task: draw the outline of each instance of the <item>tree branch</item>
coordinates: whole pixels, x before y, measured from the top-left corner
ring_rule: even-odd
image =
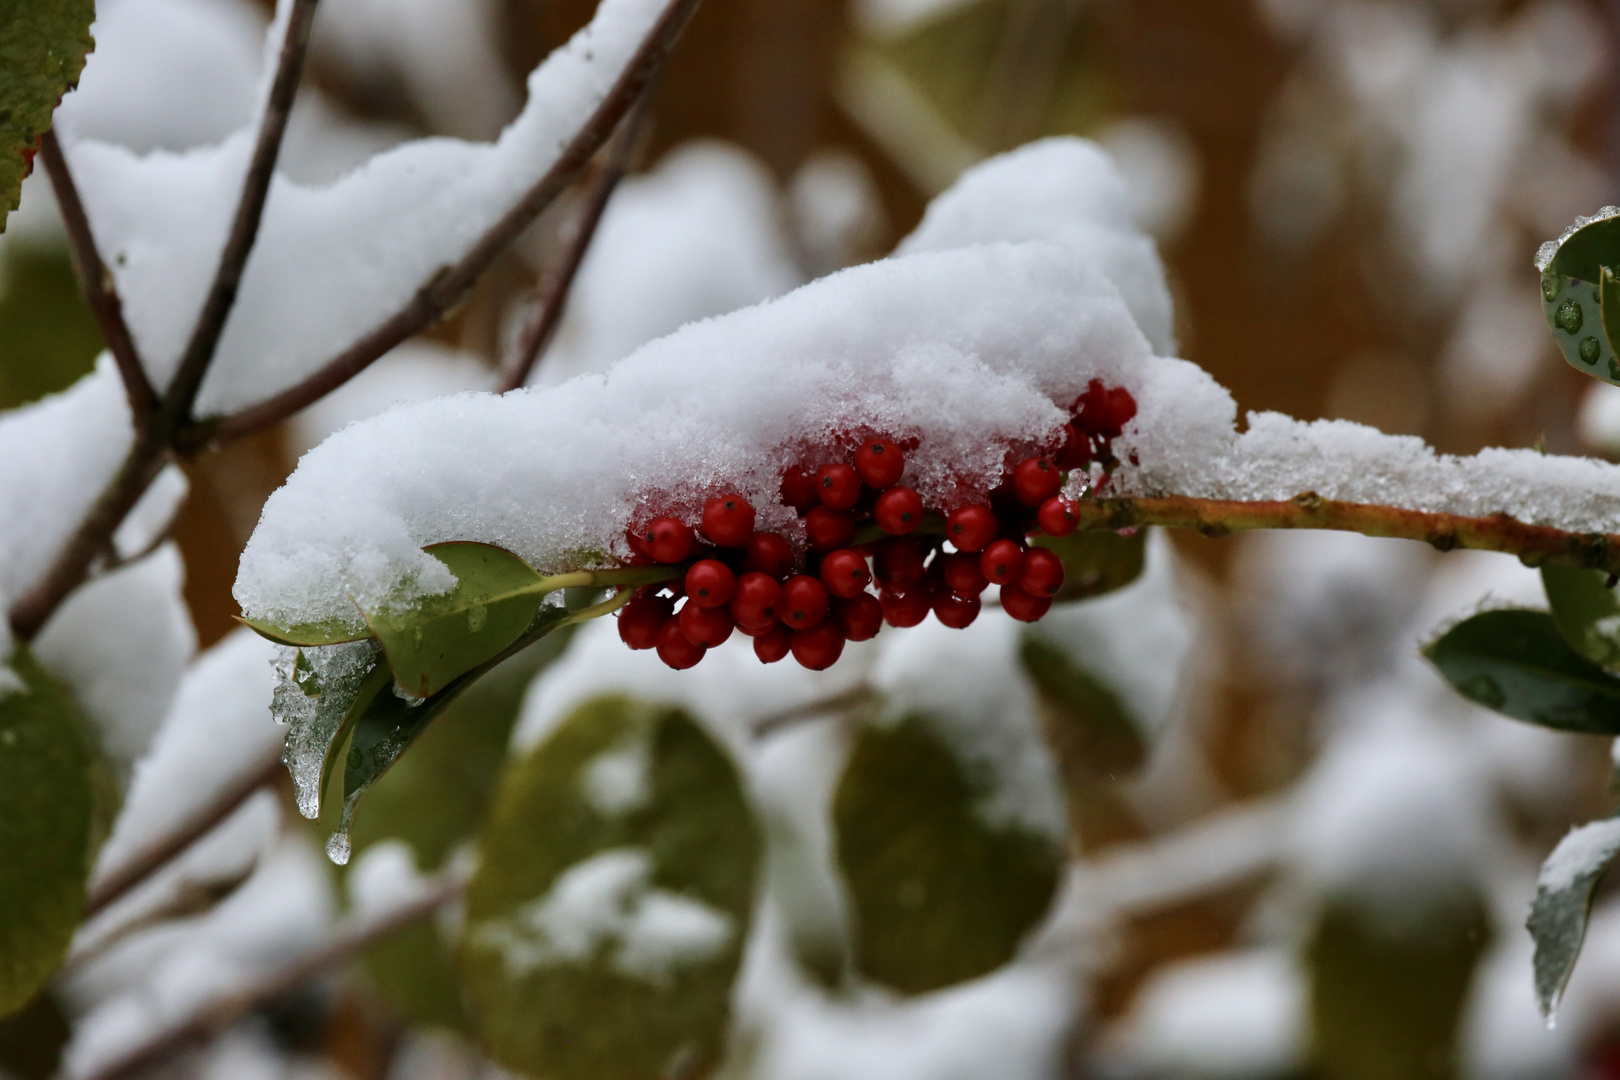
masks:
[[[472,247],[455,265],[442,268],[407,304],[300,383],[238,413],[198,422],[184,439],[184,449],[244,436],[279,422],[337,388],[401,342],[436,322],[469,291],[483,271],[576,179],[660,71],[675,41],[701,0],[671,0],[633,58],[587,122],[575,134],[551,168]]]
[[[234,218],[213,281],[163,403],[170,431],[177,431],[190,421],[192,407],[235,302],[245,266],[255,243],[284,134],[301,75],[317,0],[294,0],[280,54]]]
[[[111,275],[101,257],[79,192],[54,130],[49,130],[42,136],[40,150],[66,229],[73,266],[83,295],[97,322],[105,343],[116,361],[136,425],[156,411],[158,399],[145,371],[122,311],[121,301]]]

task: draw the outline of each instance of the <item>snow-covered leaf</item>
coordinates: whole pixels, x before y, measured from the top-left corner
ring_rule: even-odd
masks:
[[[1564,640],[1550,614],[1533,610],[1503,609],[1479,613],[1461,622],[1424,647],[1423,652],[1456,691],[1473,702],[1520,720],[1559,730],[1610,735],[1620,734],[1620,681],[1574,651]]]
[[[1587,659],[1612,670],[1620,667],[1620,594],[1608,586],[1608,575],[1601,571],[1547,565],[1542,567],[1540,573],[1555,624],[1569,645]]]
[[[1054,599],[1059,602],[1081,600],[1104,594],[1128,585],[1140,576],[1144,567],[1147,530],[1139,530],[1127,537],[1111,531],[1085,531],[1073,533],[1066,537],[1038,536],[1033,541],[1034,545],[1052,550],[1062,559],[1065,572],[1064,583]]]
[[[868,724],[859,733],[833,800],[837,858],[850,898],[856,967],[864,976],[905,993],[926,993],[989,973],[1010,960],[1026,934],[1046,912],[1055,893],[1063,852],[1051,837],[986,818],[980,807],[984,777],[963,762],[925,717],[911,714],[893,726]]]
[[[1020,646],[1019,658],[1044,707],[1047,734],[1060,761],[1076,763],[1093,776],[1119,777],[1136,771],[1147,757],[1147,741],[1141,721],[1132,715],[1127,705],[1064,650],[1042,637],[1026,631]]]
[[[1583,825],[1567,834],[1544,863],[1526,924],[1535,942],[1534,974],[1537,999],[1544,1016],[1550,1017],[1555,1010],[1580,952],[1595,891],[1620,849],[1620,818],[1612,818]]]
[[[40,136],[50,128],[52,113],[63,94],[77,82],[87,54],[95,45],[89,29],[95,15],[93,0],[0,0],[0,232],[4,231],[7,215],[18,207],[22,182],[30,172]]]
[[[96,762],[87,724],[67,691],[53,680],[28,653],[18,648],[0,671],[0,848],[0,999],[0,1016],[23,1007],[60,964],[82,914],[96,812]]]
[[[718,744],[687,713],[610,695],[584,704],[502,779],[481,838],[479,868],[468,887],[461,971],[480,1037],[500,1065],[556,1080],[651,1080],[664,1076],[701,1077],[714,1067],[722,1047],[761,863],[761,831],[734,765]]]
[[[1612,268],[1620,265],[1620,219],[1606,210],[1593,218],[1579,218],[1560,240],[1543,245],[1536,262],[1542,271],[1542,295],[1545,314],[1562,355],[1572,367],[1602,381],[1620,385],[1620,366],[1612,339],[1606,330],[1609,320],[1619,317],[1613,300],[1606,300],[1612,290],[1620,300],[1620,293],[1612,283]]]

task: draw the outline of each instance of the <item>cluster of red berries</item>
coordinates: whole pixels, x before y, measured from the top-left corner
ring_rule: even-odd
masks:
[[[872,639],[883,625],[914,627],[932,612],[943,625],[964,629],[979,616],[983,590],[998,585],[1001,607],[1015,619],[1032,622],[1044,616],[1064,581],[1063,563],[1052,551],[1027,543],[1033,532],[1065,537],[1078,525],[1078,505],[1059,494],[1067,471],[1099,462],[1112,469],[1111,443],[1137,411],[1129,392],[1093,381],[1074,403],[1058,449],[1049,457],[1032,457],[1015,464],[985,503],[961,506],[942,518],[928,513],[918,492],[901,484],[907,448],[886,440],[867,441],[846,461],[828,462],[811,471],[796,467],[782,475],[781,500],[798,510],[810,549],[802,561],[782,534],[755,531],[755,508],[740,495],[726,494],[707,500],[698,530],[673,516],[662,516],[626,533],[639,561],[688,566],[682,580],[644,588],[617,617],[621,639],[633,649],[654,649],[670,668],[689,669],[737,630],[752,638],[758,659],[769,664],[791,655],[804,667],[820,671],[837,661],[846,642]],[[930,515],[934,527],[918,532]]]

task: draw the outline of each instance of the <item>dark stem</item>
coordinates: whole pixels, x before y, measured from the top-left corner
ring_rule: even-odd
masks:
[[[145,371],[122,311],[122,305],[111,275],[100,254],[78,189],[55,133],[52,129],[42,136],[40,153],[56,197],[67,234],[72,262],[82,293],[96,320],[106,345],[116,361],[136,424],[157,410],[158,399]]]
[[[402,341],[436,322],[469,291],[483,271],[577,178],[660,71],[679,34],[701,0],[671,0],[621,76],[555,162],[517,204],[501,217],[454,266],[444,267],[402,308],[300,383],[238,413],[197,423],[184,437],[184,450],[253,433],[285,419],[349,380]]]
[[[317,0],[294,0],[276,69],[262,116],[253,153],[245,175],[237,209],[210,288],[163,403],[169,428],[177,431],[190,420],[192,407],[236,300],[246,263],[255,245],[281,145],[301,75]]]

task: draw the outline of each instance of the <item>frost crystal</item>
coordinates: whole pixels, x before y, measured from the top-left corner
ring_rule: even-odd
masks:
[[[1535,258],[1535,265],[1538,271],[1544,271],[1549,267],[1559,248],[1576,232],[1588,225],[1620,216],[1620,206],[1608,205],[1603,207],[1595,214],[1588,216],[1577,216],[1572,224],[1565,229],[1556,240],[1544,242],[1538,249]]]

